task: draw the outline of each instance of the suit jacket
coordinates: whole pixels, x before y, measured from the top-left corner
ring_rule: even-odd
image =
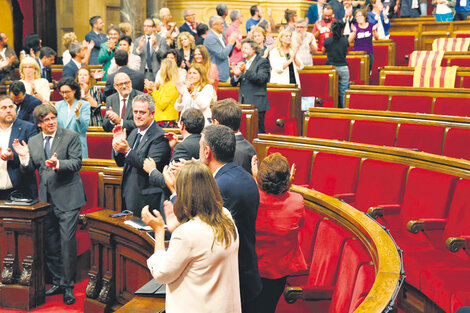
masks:
[[[219,82],[226,82],[230,76],[229,57],[235,45],[230,44],[226,44],[224,47],[214,31],[210,29],[204,41],[204,46],[208,49],[212,63],[216,65],[219,71]],[[226,41],[222,38],[224,42]]]
[[[126,110],[125,117],[123,121],[122,127],[126,129],[128,136],[132,130],[136,127],[133,119],[132,102],[134,97],[143,93],[133,89],[129,95],[126,104]],[[106,111],[111,107],[113,111],[120,115],[120,111],[119,94],[115,93],[106,99]],[[103,126],[104,131],[111,132],[115,125],[111,123],[111,122],[106,115],[103,119],[102,128]]]
[[[197,36],[197,32],[193,31],[189,25],[185,22],[179,27],[179,29],[180,33],[185,32],[189,32],[195,39],[199,38]]]
[[[239,76],[238,80],[232,75],[231,82],[232,86],[236,86],[240,83],[239,93],[239,102],[243,104],[254,104],[260,113],[270,109],[267,94],[267,84],[270,79],[270,64],[269,60],[264,58],[259,53],[255,58],[247,71]]]
[[[82,159],[88,158],[87,141],[87,137],[86,133],[88,129],[90,117],[90,103],[84,100],[79,100],[83,103],[79,111],[80,113],[78,118],[75,118],[75,109],[78,104],[78,100],[75,100],[70,111],[70,115],[68,112],[68,103],[63,100],[58,102],[57,102],[55,106],[58,113],[57,118],[59,126],[68,129],[75,131],[80,137],[82,153]]]
[[[247,173],[244,169],[231,162],[221,167],[215,176],[216,181],[223,199],[223,204],[231,213],[237,227],[239,234],[240,247],[239,248],[239,266],[240,288],[242,303],[246,303],[252,300],[261,292],[262,286],[259,274],[257,257],[255,247],[256,225],[256,220],[259,203],[259,192],[255,181],[251,175]]]
[[[62,77],[71,77],[74,79],[76,78],[77,74],[77,73],[79,69],[75,63],[71,60],[68,64],[64,65],[62,75]]]
[[[202,134],[191,134],[175,146],[171,160],[172,161],[174,160],[178,162],[180,158],[186,160],[191,160],[192,158],[199,159],[199,142]]]
[[[252,144],[243,137],[243,134],[240,133],[235,135],[236,139],[236,146],[234,158],[233,162],[242,167],[251,174],[251,160],[254,154],[256,156],[256,152]]]
[[[44,78],[47,79],[51,84],[52,80],[52,73],[51,68],[50,66],[44,67],[41,62],[39,58],[34,59],[36,60],[40,68],[41,79],[42,78]],[[45,68],[46,73],[44,76],[43,73],[43,68]]]
[[[31,95],[27,94],[25,94],[25,98],[21,104],[17,106],[17,119],[21,119],[29,122],[34,123],[33,118],[33,111],[35,107],[41,104],[41,101],[35,97]]]
[[[98,57],[100,50],[101,45],[107,41],[108,39],[107,35],[103,33],[96,34],[92,29],[90,32],[85,35],[85,40],[88,42],[94,41],[95,45],[92,50],[90,56],[89,61],[89,65],[97,65],[101,64],[98,61]]]
[[[12,147],[14,139],[18,139],[20,142],[24,140],[27,144],[31,137],[37,134],[37,127],[31,123],[20,119],[16,119],[12,126],[8,147],[13,151],[13,160],[7,161],[7,170],[14,189],[20,191],[20,192],[33,198],[37,198],[37,184],[35,175],[24,175],[20,170],[20,163],[18,155]]]
[[[157,49],[155,50],[152,45],[150,46],[152,69],[154,76],[160,68],[160,63],[163,56],[169,48],[166,42],[166,38],[162,37],[158,35],[154,35],[158,37],[156,43]],[[140,71],[144,71],[147,63],[147,52],[146,45],[143,46],[141,51],[138,50],[138,48],[140,41],[143,36],[141,36],[135,40],[134,49],[133,53],[139,56],[141,59]]]
[[[5,55],[8,59],[9,58],[14,55],[15,59],[11,65],[5,67],[1,70],[0,71],[0,81],[10,80],[13,81],[18,79],[18,76],[15,71],[15,68],[18,68],[20,62],[14,50],[11,46],[7,45],[5,45]],[[1,55],[0,57],[0,61],[3,61],[3,57]]]
[[[317,3],[315,3],[311,5],[310,4],[307,15],[308,19],[308,23],[310,24],[314,24],[319,18],[318,11],[318,7]]]
[[[117,71],[112,74],[107,76],[106,83],[106,85],[103,93],[104,93],[105,98],[115,93],[116,93],[116,91],[113,85],[114,83],[114,78],[117,73],[126,73],[130,78],[132,82],[132,88],[139,91],[143,91],[144,89],[144,75],[142,72],[130,69],[128,66],[124,66],[120,68]]]
[[[164,136],[165,132],[154,122],[153,122],[141,139],[140,143],[136,149],[131,149],[127,154],[117,153],[113,151],[116,163],[120,167],[124,166],[122,177],[122,188],[123,208],[133,211],[135,216],[140,216],[141,210],[143,206],[148,205],[153,209],[159,209],[164,198],[163,192],[162,188],[150,185],[149,180],[149,176],[143,169],[143,162],[147,157],[153,158],[157,165],[157,169],[161,172],[164,166],[169,163],[170,155],[170,148],[167,140]],[[136,140],[138,129],[134,128],[128,137],[128,143],[132,148]]]
[[[31,174],[37,169],[39,173],[39,200],[43,202],[52,202],[60,211],[70,211],[79,208],[85,204],[85,193],[82,181],[79,174],[79,171],[82,165],[82,156],[80,139],[78,134],[73,131],[58,127],[50,150],[51,154],[56,153],[59,161],[59,169],[57,170],[50,168],[45,165],[44,141],[42,132],[31,138],[28,143],[29,148],[30,160],[27,166],[21,165],[21,170]]]

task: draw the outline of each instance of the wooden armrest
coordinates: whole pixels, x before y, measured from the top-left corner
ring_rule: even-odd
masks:
[[[304,286],[303,289],[303,299],[306,300],[312,301],[325,300],[331,300],[334,292],[334,286],[314,286],[310,287],[308,286]]]
[[[433,230],[443,230],[446,224],[446,219],[420,219],[422,220],[418,220],[414,221],[412,220],[408,222],[406,227],[408,231],[414,234],[416,234],[420,231]]]
[[[459,237],[450,237],[446,240],[445,244],[448,250],[452,252],[457,252],[461,249],[470,249],[470,236],[463,236]]]
[[[284,297],[286,302],[290,304],[295,303],[298,299],[302,299],[303,297],[303,289],[300,287],[286,287],[284,291]]]
[[[355,193],[345,193],[341,194],[335,194],[334,197],[339,199],[347,203],[351,203],[355,201]]]
[[[367,212],[372,218],[376,219],[380,217],[382,217],[386,215],[395,215],[399,214],[401,209],[401,205],[395,204],[391,205],[382,205],[375,207],[370,207]]]

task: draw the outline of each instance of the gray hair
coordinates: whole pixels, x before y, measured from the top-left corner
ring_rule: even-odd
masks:
[[[132,104],[133,105],[137,102],[143,102],[148,104],[148,108],[150,112],[155,112],[155,103],[153,97],[148,94],[144,93],[146,94],[137,95],[139,96],[134,97]]]
[[[212,28],[212,25],[217,21],[222,21],[223,23],[223,18],[219,16],[211,16],[209,20],[209,27]]]
[[[183,10],[183,18],[184,18],[189,15],[188,12],[189,11],[193,11],[193,9],[189,8],[187,8]]]
[[[223,3],[219,3],[216,8],[217,15],[222,16],[228,11],[228,9],[227,4]]]
[[[241,11],[237,9],[233,10],[230,13],[230,18],[232,21],[233,22],[241,15]]]
[[[80,53],[81,47],[82,42],[78,42],[70,44],[69,49],[70,54],[73,59],[79,51]]]

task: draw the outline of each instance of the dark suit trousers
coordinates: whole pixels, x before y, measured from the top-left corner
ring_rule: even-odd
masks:
[[[265,112],[258,112],[258,133],[265,133],[265,113],[267,112],[263,111]]]
[[[76,233],[80,208],[69,211],[62,211],[52,204],[45,219],[46,256],[46,264],[52,276],[52,283],[64,287],[73,287],[75,277],[77,258],[77,250]]]

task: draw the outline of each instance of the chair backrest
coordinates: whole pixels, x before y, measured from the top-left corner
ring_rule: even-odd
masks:
[[[87,200],[85,205],[81,207],[81,212],[87,211],[87,210],[95,208],[98,206],[98,180],[99,172],[89,172],[79,171],[85,190],[86,198]]]
[[[107,136],[107,133],[103,133],[95,136],[93,135],[87,134],[87,142],[89,158],[100,159],[112,159],[112,136]]]
[[[309,178],[311,167],[312,161],[313,151],[304,150],[287,148],[275,147],[268,147],[267,155],[277,152],[281,154],[288,159],[290,165],[296,163],[296,170],[294,178],[293,183],[297,185],[307,185],[309,182]]]
[[[375,273],[374,266],[370,264],[362,264],[359,269],[357,274],[355,283],[351,299],[351,304],[349,310],[350,313],[354,312],[367,296],[373,285],[375,280]]]
[[[348,108],[352,109],[375,110],[379,110],[386,111],[388,108],[388,95],[384,94],[356,94],[354,93],[350,95]]]
[[[443,245],[448,237],[470,236],[470,179],[460,179],[457,183],[455,189],[449,211],[449,214],[443,236],[441,244]]]
[[[323,117],[312,116],[309,119],[307,127],[307,132],[306,136],[308,137],[326,139],[334,139],[344,141],[349,141],[350,126],[351,122],[349,119],[342,119]]]
[[[416,38],[415,35],[395,35],[395,34],[390,36],[391,39],[395,42],[396,46],[396,62],[395,62],[397,66],[407,66],[408,62],[407,57],[408,56],[415,50],[415,42]]]
[[[305,211],[305,220],[304,225],[299,231],[299,243],[306,262],[309,267],[311,263],[313,251],[319,224],[323,220],[323,216],[322,216],[317,213],[307,209]]]
[[[398,133],[396,143],[396,147],[405,148],[416,149],[420,151],[441,155],[442,151],[444,137],[445,131],[445,127],[434,126],[432,125],[410,124],[402,124],[399,126]]]
[[[395,123],[377,121],[365,120],[356,120],[352,126],[350,141],[355,142],[369,144],[389,146],[394,146],[397,128],[397,124]]]
[[[362,158],[349,156],[320,152],[316,154],[312,168],[309,187],[331,196],[335,196],[336,194],[355,193],[359,174],[361,159]]]
[[[443,155],[456,158],[462,158],[470,161],[470,144],[469,146],[470,138],[470,129],[449,128],[447,132],[444,145]]]
[[[462,98],[444,97],[437,97],[435,100],[434,110],[434,114],[446,115],[463,116],[470,116],[470,103],[469,99]]]
[[[386,86],[413,86],[413,73],[411,72],[408,74],[389,74],[385,75],[384,84]]]
[[[395,95],[391,97],[390,107],[390,111],[402,112],[419,113],[431,114],[432,110],[432,104],[433,98],[428,96],[417,96],[399,95]]]
[[[287,90],[285,91],[272,91],[268,92],[268,99],[270,106],[270,110],[267,110],[265,114],[265,129],[267,133],[284,134],[284,128],[276,125],[276,121],[280,118],[290,117],[291,111],[291,106],[295,105],[291,102],[291,92]]]

